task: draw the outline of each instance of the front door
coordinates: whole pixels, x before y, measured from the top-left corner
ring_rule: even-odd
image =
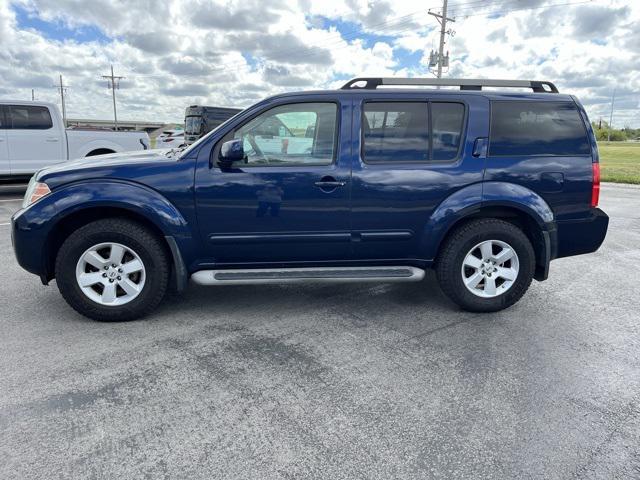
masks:
[[[362,260],[430,260],[428,225],[433,212],[449,196],[461,188],[483,181],[484,159],[473,157],[472,152],[475,138],[488,137],[488,101],[481,97],[443,94],[378,94],[375,99],[364,99],[354,106],[353,135],[361,141],[355,154],[352,183],[352,226],[354,238],[354,258]]]
[[[309,262],[321,263],[348,259],[350,252],[349,204],[350,198],[350,121],[344,122],[340,118],[351,119],[351,104],[341,105],[337,99],[323,96],[312,102],[293,102],[281,103],[238,120],[209,151],[201,150],[196,175],[196,199],[199,228],[210,262],[214,264],[267,264]],[[243,141],[246,160],[225,167],[218,162],[221,143],[235,138]]]
[[[54,128],[53,120],[47,106],[21,105],[11,105],[7,108],[10,122],[10,129],[6,130],[8,139],[8,148],[12,175],[31,174],[43,167],[62,161],[65,152],[64,139],[61,134],[62,128]]]

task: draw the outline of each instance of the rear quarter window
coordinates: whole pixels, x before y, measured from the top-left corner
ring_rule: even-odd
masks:
[[[585,127],[576,105],[572,102],[494,101],[491,108],[491,126],[489,156],[557,156],[590,155],[591,149]]]

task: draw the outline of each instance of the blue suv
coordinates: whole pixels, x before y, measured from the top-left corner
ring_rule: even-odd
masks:
[[[338,90],[291,93],[271,97],[241,112],[186,149],[100,156],[42,169],[31,180],[22,209],[12,217],[13,244],[19,264],[46,283],[55,278],[61,294],[74,309],[90,318],[107,321],[138,318],[156,308],[168,289],[182,291],[190,279],[198,284],[213,285],[311,281],[390,282],[421,281],[427,268],[434,268],[443,292],[466,311],[489,312],[509,307],[521,298],[533,280],[546,280],[552,259],[597,251],[606,236],[608,216],[597,207],[599,192],[599,161],[596,141],[585,111],[575,97],[559,93],[551,82],[494,80],[358,78]]]

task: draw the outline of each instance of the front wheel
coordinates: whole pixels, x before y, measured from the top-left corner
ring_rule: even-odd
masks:
[[[67,238],[59,250],[56,260],[56,279],[59,290],[69,305],[84,316],[101,321],[116,321],[136,319],[148,313],[158,305],[166,292],[169,276],[169,266],[164,248],[155,234],[140,224],[128,220],[115,218],[96,221],[78,229]]]
[[[501,310],[514,304],[524,295],[532,280],[535,268],[535,253],[527,236],[516,225],[497,219],[480,219],[469,222],[458,229],[448,238],[437,260],[436,272],[441,288],[449,298],[466,310],[477,312],[491,312]]]

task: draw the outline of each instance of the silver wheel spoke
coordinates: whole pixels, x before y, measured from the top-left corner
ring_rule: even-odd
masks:
[[[506,280],[514,281],[517,277],[517,273],[518,273],[515,269],[511,268],[497,267],[496,276],[497,276]]]
[[[108,260],[99,255],[96,251],[89,251],[82,257],[86,262],[97,269],[101,269],[107,264]]]
[[[495,262],[500,265],[504,263],[512,258],[515,252],[510,248],[503,248],[501,252],[495,256]]]
[[[128,274],[134,273],[139,271],[143,269],[143,265],[141,261],[137,259],[134,259],[122,265],[123,273]]]
[[[124,248],[120,245],[116,244],[112,244],[109,260],[112,264],[116,264],[117,265],[121,263],[125,252]]]
[[[495,296],[496,292],[496,288],[495,277],[487,277],[485,278],[484,291],[485,293],[490,296]]]
[[[124,278],[119,284],[124,291],[129,295],[136,295],[138,294],[140,290],[137,284],[136,284],[128,278]]]
[[[464,265],[474,269],[478,269],[481,268],[482,264],[482,260],[477,258],[473,255],[468,255],[465,259],[464,261]]]
[[[484,242],[480,245],[480,249],[482,254],[482,258],[483,260],[487,260],[491,259],[493,255],[492,250],[492,242],[490,241],[485,241],[487,242]]]
[[[470,277],[464,279],[464,281],[468,288],[476,288],[478,284],[482,281],[483,277],[482,273],[479,271],[477,271]]]
[[[114,283],[107,283],[104,288],[102,295],[102,299],[105,304],[109,304],[114,302],[116,299],[116,284]]]
[[[79,276],[78,281],[81,287],[89,287],[96,284],[103,282],[104,279],[101,272],[93,272],[89,273],[83,273]]]

